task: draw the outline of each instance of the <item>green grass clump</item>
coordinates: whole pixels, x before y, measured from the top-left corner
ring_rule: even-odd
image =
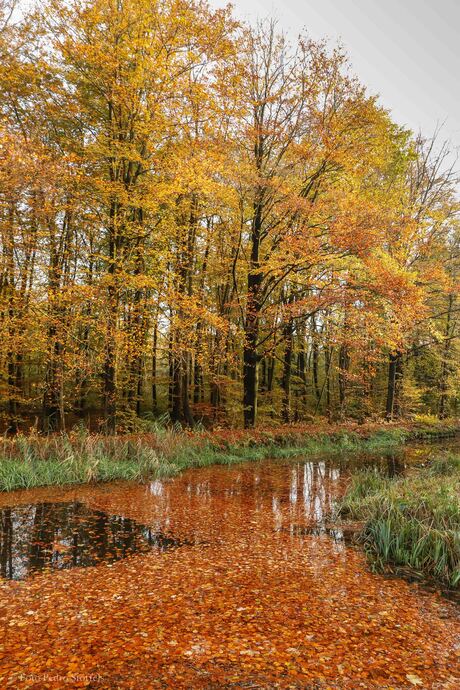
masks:
[[[382,451],[396,447],[414,435],[406,429],[387,428],[361,433],[345,428],[330,432],[287,427],[250,433],[240,432],[230,436],[208,433],[202,429],[189,433],[182,429],[149,422],[148,430],[140,430],[136,435],[107,437],[91,434],[82,428],[66,434],[18,436],[13,439],[4,438],[0,443],[0,492],[38,486],[126,480],[141,481],[148,478],[172,476],[188,468],[219,464],[227,464],[267,458],[285,458],[297,455],[341,455],[349,461],[353,453]]]
[[[130,480],[140,480],[148,476],[163,476],[173,474],[177,471],[166,458],[147,445],[129,440],[107,439],[83,434],[73,437],[64,434],[43,439],[19,436],[0,458],[0,490],[5,491],[47,485],[86,483],[93,481]]]
[[[341,517],[364,521],[360,539],[374,566],[381,570],[389,566],[408,569],[417,575],[436,580],[451,588],[460,588],[460,456],[443,455],[413,475],[390,480],[373,471],[360,472],[353,477],[348,491],[338,508]]]
[[[428,471],[434,476],[453,475],[460,472],[460,456],[453,453],[445,453],[428,466]]]

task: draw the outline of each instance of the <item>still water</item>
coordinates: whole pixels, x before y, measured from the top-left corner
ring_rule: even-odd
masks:
[[[330,538],[334,550],[353,540],[353,530],[332,524],[334,504],[345,488],[352,466],[377,466],[389,476],[401,474],[428,460],[440,448],[438,444],[406,447],[395,453],[374,455],[364,454],[350,458],[341,457],[243,463],[229,467],[216,466],[188,472],[179,478],[167,481],[154,480],[145,486],[116,483],[112,485],[64,489],[48,488],[2,496],[4,506],[0,505],[0,576],[9,579],[24,579],[39,571],[94,566],[102,562],[113,562],[137,553],[154,552],[160,556],[166,550],[225,541],[227,532],[238,530],[245,532],[249,523],[253,535],[269,521],[272,531],[296,540],[313,536]],[[458,442],[451,442],[442,447],[452,447]],[[15,505],[10,500],[22,501]]]

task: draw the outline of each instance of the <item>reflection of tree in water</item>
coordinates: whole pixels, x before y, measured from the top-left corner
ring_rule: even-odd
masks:
[[[401,455],[402,454],[393,454],[387,456],[387,473],[388,477],[392,478],[396,476],[404,474],[405,468],[405,464]]]
[[[293,513],[295,508],[297,512],[301,512],[308,523],[320,523],[332,512],[333,504],[336,497],[337,483],[340,477],[340,468],[323,461],[318,462],[306,462],[292,467],[289,497]]]
[[[0,536],[0,573],[2,577],[13,578],[13,573],[12,549],[13,535],[13,530],[12,513],[11,509],[8,508],[1,511]]]
[[[383,452],[379,454],[369,453],[358,453],[350,457],[350,466],[354,471],[373,468],[377,470],[383,475],[392,478],[404,474],[406,469],[406,457],[407,449],[399,449],[392,452]]]
[[[43,503],[0,510],[0,573],[4,578],[22,578],[33,572],[48,568],[60,569],[78,566],[83,567],[91,566],[103,561],[116,561],[138,551],[144,551],[154,548],[161,551],[182,544],[176,540],[139,524],[132,519],[120,516],[111,516],[102,511],[94,511],[82,503]]]
[[[28,562],[29,569],[30,571],[42,569],[47,562],[52,560],[53,554],[53,547],[55,532],[55,527],[53,519],[53,504],[46,503],[36,505],[32,529]]]
[[[228,510],[234,516],[241,514],[246,525],[248,519],[264,520],[273,516],[275,529],[286,523],[296,524],[299,520],[309,522],[319,522],[332,511],[333,503],[337,495],[337,484],[341,474],[341,467],[327,461],[301,461],[285,463],[267,460],[260,463],[254,462],[229,469],[214,468],[196,475],[189,473],[185,482],[185,491],[192,516],[200,514],[202,520],[208,520],[211,515],[214,529],[217,524],[222,532],[235,529],[232,525],[227,523]]]
[[[149,494],[155,497],[155,512],[150,527],[142,526],[131,519],[91,509],[82,502],[60,503],[43,503],[4,509],[0,513],[0,575],[7,578],[24,578],[31,572],[47,568],[68,568],[76,566],[90,566],[102,561],[115,561],[135,552],[151,549],[163,550],[184,544],[164,534],[172,507],[179,502],[184,507],[184,520],[194,516],[189,526],[199,543],[202,524],[207,540],[209,525],[219,538],[228,531],[234,531],[234,519],[242,519],[240,524],[253,525],[255,521],[271,520],[276,530],[283,528],[296,529],[298,525],[321,525],[327,521],[333,510],[339,479],[350,472],[348,457],[344,464],[330,460],[296,461],[287,463],[267,462],[241,465],[230,470],[211,468],[206,472],[188,474],[183,483],[165,486],[159,482],[152,483]],[[382,472],[392,476],[404,472],[405,456],[398,453],[391,455],[354,454],[361,467],[376,467]]]

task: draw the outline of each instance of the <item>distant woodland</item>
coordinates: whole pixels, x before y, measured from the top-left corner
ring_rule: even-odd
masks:
[[[191,427],[197,424],[243,426],[311,421],[316,418],[365,420],[429,415],[441,418],[460,414],[459,304],[460,240],[455,160],[441,133],[415,134],[401,127],[356,78],[342,49],[309,39],[307,32],[291,43],[269,19],[252,28],[236,20],[230,9],[216,10],[196,0],[49,0],[33,11],[2,1],[0,24],[0,409],[3,430],[13,433],[34,426],[45,432],[67,429],[79,422],[107,433],[140,429],[156,418]]]

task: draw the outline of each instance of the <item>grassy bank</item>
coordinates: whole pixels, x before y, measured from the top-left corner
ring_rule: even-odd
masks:
[[[360,537],[372,564],[379,570],[391,569],[434,580],[450,588],[460,589],[460,455],[445,454],[438,457],[427,466],[406,477],[391,479],[383,477],[375,470],[361,471],[353,477],[350,487],[339,508],[339,513],[342,517],[365,522]]]
[[[82,431],[47,436],[19,436],[14,439],[3,439],[0,446],[0,491],[40,486],[121,480],[141,480],[147,478],[173,476],[187,468],[204,466],[216,463],[225,464],[267,457],[286,457],[299,454],[342,453],[362,451],[370,452],[392,447],[417,438],[439,437],[451,435],[458,431],[458,423],[386,425],[300,426],[286,426],[273,429],[239,430],[223,430],[211,432],[189,432],[158,428],[155,432],[113,437],[95,436]]]

